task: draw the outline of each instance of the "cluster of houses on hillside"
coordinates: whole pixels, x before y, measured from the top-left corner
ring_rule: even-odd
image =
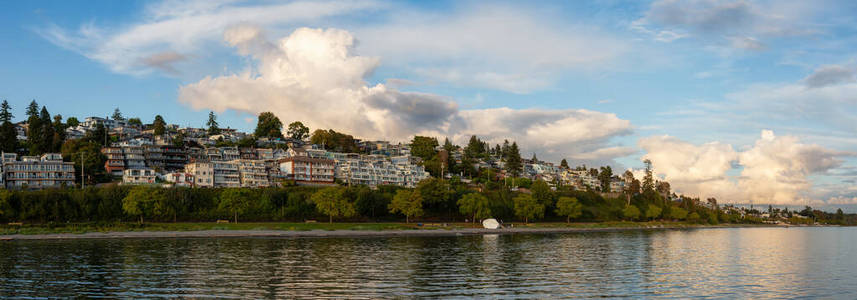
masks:
[[[391,185],[414,187],[420,181],[429,177],[419,158],[411,155],[410,145],[383,141],[356,141],[361,153],[344,153],[325,150],[323,145],[310,145],[304,141],[287,138],[279,139],[257,139],[254,145],[244,147],[230,146],[216,146],[228,142],[237,143],[250,135],[231,129],[221,129],[215,135],[202,128],[181,128],[176,125],[166,125],[165,134],[155,135],[153,130],[121,120],[97,117],[89,117],[78,124],[67,128],[66,135],[68,139],[81,138],[100,127],[104,128],[113,142],[100,150],[106,157],[104,168],[107,173],[121,180],[122,184],[160,184],[193,187],[264,187],[291,182],[301,185],[359,184],[372,186]],[[65,161],[59,153],[49,153],[39,157],[8,154],[3,155],[0,186],[35,189],[75,185],[76,171],[73,163]],[[588,170],[563,168],[544,161],[523,159],[523,177],[584,189],[595,188],[601,185],[600,181]],[[500,158],[479,160],[475,167],[499,169],[501,177],[505,177],[504,163]],[[615,175],[610,184],[612,191],[624,190],[625,180]],[[19,139],[26,139],[26,123],[18,123]],[[459,149],[450,154],[450,158],[461,162],[463,150]],[[173,140],[179,136],[185,143],[179,146]]]

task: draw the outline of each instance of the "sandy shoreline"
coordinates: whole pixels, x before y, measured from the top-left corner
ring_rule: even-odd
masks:
[[[302,231],[280,230],[210,230],[188,231],[139,231],[117,232],[91,232],[79,234],[71,233],[45,234],[36,234],[32,235],[20,234],[0,236],[0,240],[6,241],[17,240],[53,240],[76,239],[111,239],[134,238],[260,238],[267,237],[271,238],[328,237],[418,237],[499,234],[540,234],[563,233],[599,232],[651,230],[699,229],[718,228],[760,227],[783,227],[774,225],[713,225],[711,226],[667,226],[633,227],[579,228],[520,228],[486,229],[479,228],[447,229],[385,230],[314,230]]]

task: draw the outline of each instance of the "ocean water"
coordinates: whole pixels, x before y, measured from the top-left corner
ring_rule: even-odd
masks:
[[[735,299],[800,298],[857,299],[857,228],[819,227],[793,228],[747,228],[660,230],[550,234],[494,235],[446,237],[335,238],[247,238],[0,241],[0,297],[139,297],[332,298],[563,298],[567,297],[674,298],[698,297]]]

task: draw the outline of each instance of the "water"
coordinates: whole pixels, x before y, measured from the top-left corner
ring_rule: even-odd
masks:
[[[463,236],[459,237],[331,238],[307,238],[125,239],[103,240],[14,241],[0,243],[0,295],[7,297],[74,296],[83,297],[198,297],[283,298],[307,297],[366,298],[422,297],[427,298],[548,298],[571,297],[682,298],[693,296],[716,298],[828,298],[857,299],[857,228],[733,228],[726,229],[666,230],[557,234]]]

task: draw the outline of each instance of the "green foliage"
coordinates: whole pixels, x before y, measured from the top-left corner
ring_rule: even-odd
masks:
[[[311,200],[316,206],[316,209],[323,214],[329,216],[329,223],[332,223],[333,217],[350,217],[356,215],[356,208],[353,202],[346,198],[344,194],[344,189],[336,187],[327,187],[316,192],[312,195]]]
[[[298,140],[302,140],[308,137],[310,132],[309,128],[305,126],[302,122],[296,121],[289,124],[287,132],[290,138]]]
[[[15,125],[8,121],[0,123],[0,151],[7,152],[16,152],[18,147],[17,132],[15,128]]]
[[[232,213],[234,217],[234,222],[238,224],[238,218],[239,214],[243,213],[249,208],[252,195],[252,193],[249,189],[243,188],[231,188],[225,190],[220,194],[218,206],[221,209],[226,210]]]
[[[74,166],[76,171],[75,175],[77,178],[76,182],[80,182],[80,171],[83,170],[86,177],[85,182],[91,185],[100,182],[108,181],[109,179],[104,168],[107,157],[100,152],[101,148],[99,144],[85,139],[78,139],[74,140],[68,140],[61,146],[61,152],[65,160],[74,162]]]
[[[359,148],[353,136],[337,132],[332,129],[328,130],[316,129],[310,138],[310,142],[313,144],[323,145],[325,149],[336,152],[353,153],[359,152]]]
[[[559,216],[566,216],[566,222],[570,222],[570,219],[580,217],[582,213],[582,206],[576,198],[570,197],[560,197],[557,202],[556,207],[556,214]]]
[[[528,223],[529,219],[544,218],[545,206],[539,202],[529,194],[521,194],[513,199],[514,203],[514,207],[515,215],[520,218],[524,219],[525,223]]]
[[[396,193],[388,207],[391,213],[400,213],[406,215],[406,223],[408,223],[411,217],[423,216],[422,198],[419,192],[405,189],[401,189]]]
[[[519,149],[516,143],[517,142],[513,142],[508,151],[507,156],[505,160],[505,168],[508,174],[512,177],[519,177],[523,170],[523,166],[521,157]]]
[[[132,216],[139,216],[141,225],[144,221],[144,217],[153,215],[154,209],[154,205],[156,202],[165,201],[166,196],[162,189],[158,188],[153,188],[145,186],[136,186],[130,190],[126,196],[122,200],[122,208],[125,213]]]
[[[597,177],[600,183],[600,190],[603,192],[607,193],[611,192],[610,188],[610,184],[613,176],[612,169],[610,166],[603,166],[605,167],[601,167]]]
[[[659,207],[655,205],[651,204],[649,204],[645,212],[645,217],[650,220],[654,219],[661,215],[662,209]]]
[[[209,111],[208,119],[205,125],[209,127],[207,133],[210,135],[216,135],[220,133],[221,131],[218,124],[216,115],[213,111]]]
[[[632,205],[627,205],[622,212],[623,215],[626,220],[635,220],[639,218],[640,216],[640,211],[636,206]]]
[[[672,207],[670,211],[670,213],[669,217],[676,220],[683,220],[687,217],[688,213],[685,209],[678,207]]]
[[[531,190],[533,198],[540,204],[548,208],[553,207],[554,203],[554,194],[549,185],[543,180],[538,180],[532,184]]]
[[[127,121],[129,125],[134,126],[138,126],[142,127],[143,125],[142,120],[139,118],[131,118]]]
[[[457,203],[461,214],[471,217],[471,221],[475,221],[491,217],[491,212],[490,203],[487,197],[479,193],[467,193],[458,200]]]
[[[114,120],[125,120],[125,119],[122,114],[119,108],[115,108],[113,113],[111,117]]]
[[[258,119],[257,126],[254,132],[254,134],[257,138],[261,138],[265,137],[270,138],[283,138],[282,131],[283,123],[271,112],[263,112],[259,114]]]
[[[162,116],[158,115],[156,115],[153,122],[153,134],[157,136],[163,135],[165,133],[166,129],[166,123]]]
[[[2,104],[0,104],[0,123],[11,122],[13,121],[14,117],[14,116],[11,111],[11,109],[12,109],[7,100],[3,100]]]
[[[68,117],[66,121],[67,126],[71,127],[75,127],[79,125],[80,123],[80,121],[75,117]]]
[[[699,222],[700,218],[700,215],[694,211],[687,216],[687,221],[690,222],[695,223]]]
[[[436,149],[439,145],[437,139],[433,137],[415,136],[411,142],[411,153],[413,156],[420,157],[424,162],[429,160],[434,157],[437,153]]]
[[[569,165],[566,159],[564,158],[561,160],[560,167],[568,169],[569,167]]]

